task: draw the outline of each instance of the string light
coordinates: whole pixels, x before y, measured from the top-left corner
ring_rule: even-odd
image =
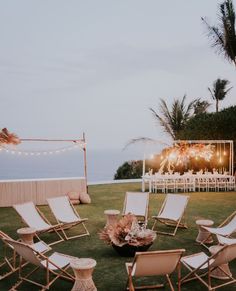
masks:
[[[12,149],[6,146],[2,146],[0,149],[0,151],[12,154],[13,155],[33,156],[50,155],[64,153],[64,152],[73,150],[77,148],[83,148],[85,147],[85,143],[76,142],[76,144],[72,146],[48,151],[28,151],[22,150]]]
[[[221,142],[219,145],[219,154],[220,152],[219,157],[219,163],[222,163],[222,159],[221,150]]]
[[[224,148],[223,155],[226,156],[227,152],[226,154],[225,146],[225,142],[224,144]]]

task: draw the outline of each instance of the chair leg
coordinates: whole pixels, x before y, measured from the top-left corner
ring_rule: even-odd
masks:
[[[171,291],[175,291],[171,281],[168,274],[167,273],[166,277],[169,285],[171,289]]]
[[[178,287],[178,291],[182,290],[181,289],[181,264],[180,260],[177,267],[178,279],[178,283],[177,281]]]
[[[78,227],[82,226],[85,231],[86,232],[76,235],[72,236],[68,236],[66,233],[66,229],[63,228],[63,225],[60,230],[61,230],[66,240],[68,240],[81,237],[84,236],[90,235],[90,234],[87,228],[86,227],[85,223],[81,222],[74,224],[70,226],[68,226],[68,229],[74,227]]]
[[[135,291],[134,285],[133,284],[132,275],[131,274],[132,270],[130,267],[129,271],[128,280],[127,282],[128,288],[129,291]]]
[[[153,231],[157,222],[156,218],[152,227],[152,229]]]

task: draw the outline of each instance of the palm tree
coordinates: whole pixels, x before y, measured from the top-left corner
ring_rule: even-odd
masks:
[[[174,140],[178,138],[178,133],[182,130],[183,130],[188,120],[192,117],[193,113],[192,112],[194,104],[196,103],[198,99],[196,99],[191,102],[187,105],[185,103],[186,99],[186,95],[184,95],[182,99],[183,100],[175,99],[172,104],[171,109],[171,111],[168,107],[167,104],[164,99],[160,99],[160,109],[159,109],[161,114],[159,114],[152,108],[150,108],[151,111],[154,117],[158,122],[164,129]]]
[[[212,105],[207,101],[205,100],[201,101],[200,97],[193,106],[194,110],[194,115],[198,115],[204,113],[208,112],[207,111],[207,109]]]
[[[227,89],[226,88],[229,83],[229,81],[225,79],[222,79],[218,78],[213,84],[213,86],[212,91],[208,86],[208,89],[214,101],[215,99],[216,103],[216,112],[220,111],[219,110],[219,101],[221,101],[225,98],[227,94],[232,88],[233,87],[231,87]]]
[[[212,26],[207,22],[205,18],[201,18],[208,30],[208,36],[212,41],[212,47],[215,47],[218,53],[223,54],[226,59],[230,62],[233,62],[236,67],[236,44],[235,21],[235,13],[233,5],[232,0],[227,0],[223,2],[223,3],[219,5],[219,22],[218,26]]]

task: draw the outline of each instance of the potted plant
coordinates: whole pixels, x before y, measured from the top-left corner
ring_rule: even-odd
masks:
[[[140,224],[135,216],[131,214],[127,214],[120,219],[117,223],[110,225],[106,226],[99,234],[100,238],[106,243],[111,246],[122,256],[134,256],[136,251],[146,251],[153,243],[156,237],[156,232],[149,229],[146,229],[144,225]]]

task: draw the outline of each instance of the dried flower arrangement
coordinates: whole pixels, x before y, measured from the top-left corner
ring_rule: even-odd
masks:
[[[128,214],[123,217],[116,223],[112,225],[109,225],[102,230],[99,234],[100,238],[108,244],[111,245],[115,245],[121,247],[125,245],[136,246],[136,247],[150,245],[152,244],[156,237],[156,232],[149,229],[147,229],[143,226],[139,224],[137,219],[133,214]]]
[[[11,144],[16,145],[20,143],[20,139],[13,133],[11,133],[6,129],[8,128],[2,128],[4,129],[0,130],[0,144]]]
[[[160,165],[160,167],[159,171],[162,172],[165,166],[166,165],[169,172],[173,169],[175,165],[179,165],[188,163],[190,158],[194,158],[198,157],[203,159],[206,161],[210,161],[214,153],[214,150],[215,146],[211,144],[207,144],[207,145],[199,143],[200,144],[190,144],[185,142],[181,142],[181,143],[176,144],[172,147],[166,148],[162,151],[162,157],[163,159]]]

